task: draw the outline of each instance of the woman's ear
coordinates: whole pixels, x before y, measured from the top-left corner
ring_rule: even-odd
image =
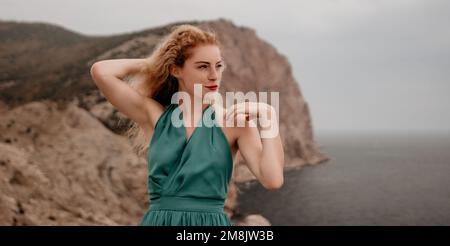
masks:
[[[176,65],[172,64],[169,69],[171,75],[178,79],[179,79],[179,69]]]

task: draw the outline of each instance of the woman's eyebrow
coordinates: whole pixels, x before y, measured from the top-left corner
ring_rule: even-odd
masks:
[[[202,63],[211,64],[209,62],[205,61],[198,61],[194,63]],[[222,62],[222,60],[221,60],[217,62],[216,63],[216,64]]]

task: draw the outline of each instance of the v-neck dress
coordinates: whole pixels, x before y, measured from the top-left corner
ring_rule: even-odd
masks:
[[[147,152],[148,170],[148,180],[149,208],[142,218],[139,225],[166,226],[232,226],[231,222],[224,212],[224,203],[227,196],[228,186],[231,179],[233,165],[232,154],[227,140],[221,128],[215,120],[215,109],[210,105],[202,112],[202,116],[188,140],[186,136],[186,129],[183,124],[182,113],[177,103],[171,103],[164,111],[156,123],[153,135]]]

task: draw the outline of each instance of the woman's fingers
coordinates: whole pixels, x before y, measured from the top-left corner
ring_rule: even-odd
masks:
[[[234,105],[230,106],[230,107],[226,109],[226,118],[229,119],[230,117],[234,112],[236,108],[236,105]]]
[[[235,104],[226,109],[226,117],[227,121],[233,121],[235,124],[237,121],[238,115],[242,114],[246,114],[243,116],[247,121],[259,118],[261,116],[265,117],[272,107],[269,105],[265,103],[251,102],[243,102],[245,103],[241,103]]]
[[[232,105],[231,107],[226,110],[226,118],[229,119],[234,116],[235,118],[237,114],[247,114],[250,116],[256,116],[257,114],[258,108],[256,103],[251,102],[247,102],[245,103],[241,103]]]

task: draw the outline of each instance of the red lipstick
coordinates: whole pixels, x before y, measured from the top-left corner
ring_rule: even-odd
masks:
[[[211,86],[204,86],[208,89],[214,91],[218,89],[218,86],[217,85],[213,85]]]

